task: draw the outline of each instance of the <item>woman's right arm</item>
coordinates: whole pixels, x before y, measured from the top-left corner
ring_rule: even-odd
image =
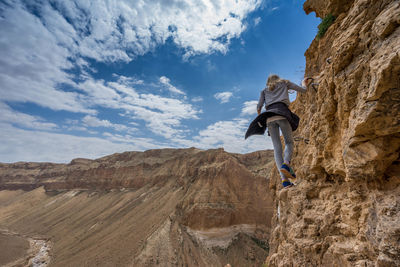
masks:
[[[258,101],[257,108],[257,113],[260,114],[262,109],[263,104],[264,106],[265,99],[264,90],[262,90],[260,94],[259,103]]]
[[[307,89],[303,87],[299,86],[292,82],[288,81],[286,81],[286,86],[287,84],[288,89],[290,89],[300,92],[306,92]]]

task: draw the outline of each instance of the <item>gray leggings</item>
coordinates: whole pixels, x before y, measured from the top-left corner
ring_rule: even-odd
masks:
[[[283,120],[278,120],[270,122],[267,125],[272,141],[274,149],[274,156],[277,167],[279,171],[284,162],[288,164],[290,163],[291,158],[293,150],[293,144],[292,129],[287,119],[281,119]],[[282,146],[279,132],[279,128],[280,128],[284,138],[285,145],[284,158],[282,158]],[[280,172],[281,177],[284,178],[283,174]]]

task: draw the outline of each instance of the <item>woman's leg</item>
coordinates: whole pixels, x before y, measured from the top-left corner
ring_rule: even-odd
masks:
[[[268,129],[272,140],[272,142],[274,149],[274,156],[276,164],[278,171],[279,171],[283,163],[282,152],[282,146],[280,138],[279,130],[279,126],[276,120],[267,124]],[[280,174],[283,179],[284,177],[280,171]]]
[[[285,119],[286,120],[280,120],[276,121],[279,126],[281,129],[284,139],[285,144],[284,159],[284,163],[288,164],[289,165],[290,163],[293,151],[294,141],[293,143],[292,129],[289,122]]]

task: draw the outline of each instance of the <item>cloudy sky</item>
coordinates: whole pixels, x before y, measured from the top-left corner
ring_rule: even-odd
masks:
[[[0,7],[0,162],[35,161],[67,162],[76,157],[95,158],[118,152],[170,147],[176,148],[195,147],[204,149],[223,147],[226,151],[242,153],[272,148],[270,139],[262,135],[244,140],[244,134],[250,121],[255,117],[256,103],[268,75],[274,73],[298,83],[303,77],[305,64],[304,53],[316,34],[319,21],[313,13],[307,17],[301,7],[304,1],[288,0],[107,0],[100,1],[84,0],[40,0],[36,1],[2,0]]]

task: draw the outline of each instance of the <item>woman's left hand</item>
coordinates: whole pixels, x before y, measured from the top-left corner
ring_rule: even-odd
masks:
[[[309,77],[307,77],[303,79],[302,84],[304,87],[308,87],[308,86],[313,80],[313,78]]]

